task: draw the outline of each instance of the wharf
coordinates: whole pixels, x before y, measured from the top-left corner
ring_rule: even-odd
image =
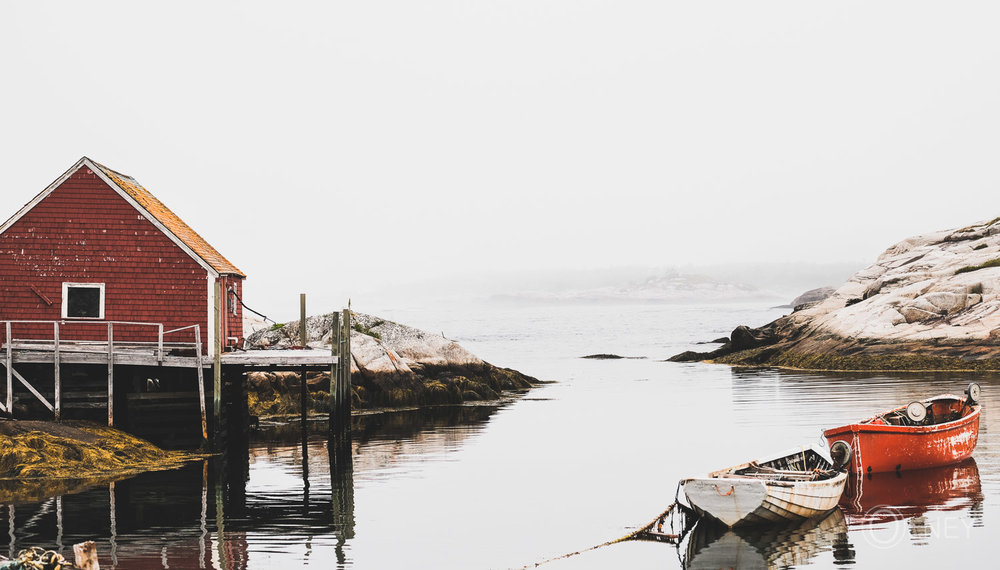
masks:
[[[223,348],[218,320],[210,342],[204,344],[200,324],[165,331],[162,323],[95,321],[0,321],[0,367],[4,368],[6,391],[0,399],[0,413],[14,418],[16,403],[18,416],[51,413],[57,422],[68,408],[77,419],[94,419],[105,410],[109,427],[121,423],[140,436],[174,438],[200,423],[200,440],[205,444],[213,431],[217,447],[228,435],[247,431],[250,421],[247,410],[246,373],[256,371],[293,371],[302,374],[319,371],[330,373],[332,431],[340,430],[349,420],[350,368],[338,364],[350,361],[350,317],[345,309],[342,321],[338,312],[330,350],[307,348],[236,350]],[[302,382],[301,402],[306,402],[306,382]],[[305,330],[300,331],[301,346],[305,345]]]

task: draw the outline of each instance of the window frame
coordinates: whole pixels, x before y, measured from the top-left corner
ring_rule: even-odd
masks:
[[[95,320],[105,320],[105,315],[106,302],[105,293],[105,283],[89,283],[63,282],[62,287],[62,299],[61,318],[66,319]],[[73,316],[68,316],[69,304],[69,292],[71,288],[86,288],[99,290],[99,316],[95,317]]]

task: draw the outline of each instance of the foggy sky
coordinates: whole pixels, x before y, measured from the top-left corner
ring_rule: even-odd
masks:
[[[999,7],[994,3],[864,2],[707,2],[547,0],[333,2],[3,2],[0,20],[1,219],[11,215],[83,155],[135,177],[247,274],[247,301],[264,308],[285,300],[294,311],[298,291],[334,307],[397,284],[402,298],[408,282],[449,275],[759,262],[868,263],[894,241],[1000,215],[996,158],[1000,153]]]

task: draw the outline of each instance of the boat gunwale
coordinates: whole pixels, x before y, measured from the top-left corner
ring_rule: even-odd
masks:
[[[857,422],[824,430],[823,435],[828,438],[847,433],[882,433],[904,435],[924,435],[950,431],[950,430],[961,429],[979,418],[982,408],[981,404],[968,404],[965,398],[949,394],[943,394],[920,401],[926,404],[946,400],[955,400],[963,403],[963,411],[967,406],[971,411],[954,420],[937,424],[908,426],[902,425],[867,423],[889,414],[905,410],[906,406],[902,406],[878,413],[871,417]]]
[[[802,454],[810,451],[814,453],[831,465],[831,469],[826,471],[833,471],[832,462],[825,454],[827,450],[815,444],[808,444],[785,450],[775,455],[752,460],[744,463],[724,468],[707,473],[707,477],[713,479],[738,478],[733,476],[741,475],[734,472],[795,455]],[[791,470],[795,473],[810,474],[814,471],[807,471]],[[824,479],[812,480],[812,482],[830,480],[835,477],[831,476]],[[748,477],[757,480],[765,480],[761,477]],[[692,477],[687,479],[702,479],[706,477]]]

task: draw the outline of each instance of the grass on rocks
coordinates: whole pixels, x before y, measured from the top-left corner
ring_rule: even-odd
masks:
[[[495,367],[477,373],[469,372],[464,375],[450,374],[438,374],[423,378],[414,383],[402,384],[391,384],[385,389],[361,375],[354,375],[352,390],[352,409],[365,409],[458,404],[469,402],[499,400],[504,392],[526,391],[534,380],[512,370]],[[289,382],[289,376],[275,376],[264,381],[250,382],[248,398],[250,414],[262,417],[286,416],[301,414],[301,398],[297,375],[288,373],[297,377]],[[330,409],[330,392],[318,386],[329,386],[329,375],[325,374],[309,380],[308,413],[328,413]]]
[[[734,353],[714,360],[722,364],[752,366],[771,366],[785,368],[826,371],[1000,371],[1000,358],[972,360],[957,357],[926,355],[907,353],[838,355],[832,354],[804,353],[770,347],[762,347]]]
[[[77,479],[112,475],[116,477],[145,471],[177,468],[189,461],[205,456],[194,453],[163,450],[144,440],[114,429],[86,422],[5,422],[0,422],[0,479],[16,478]]]

